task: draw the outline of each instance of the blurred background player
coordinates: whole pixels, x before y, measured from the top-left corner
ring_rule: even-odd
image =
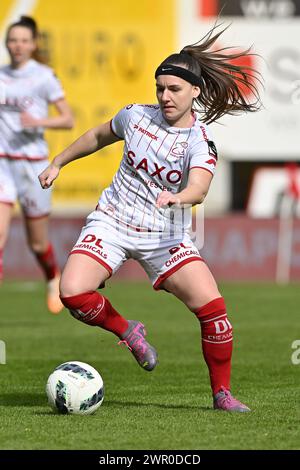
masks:
[[[146,340],[144,325],[136,320],[127,320],[114,309],[107,298],[98,293],[97,289],[129,258],[136,259],[146,271],[155,289],[163,289],[175,295],[196,315],[201,325],[203,354],[210,374],[214,408],[226,411],[246,412],[250,409],[230,394],[230,382],[232,347],[232,327],[227,317],[225,302],[208,267],[189,236],[189,217],[186,218],[185,206],[191,207],[204,201],[214,173],[217,160],[216,150],[206,123],[215,121],[226,114],[258,111],[259,97],[255,80],[256,72],[246,67],[233,65],[231,60],[249,55],[248,51],[235,54],[223,49],[213,52],[211,48],[222,32],[214,34],[214,28],[197,44],[184,47],[180,53],[169,56],[156,70],[156,93],[159,105],[127,105],[111,121],[91,129],[55,158],[39,177],[43,188],[48,188],[58,176],[61,168],[70,162],[120,140],[124,140],[124,154],[119,168],[109,188],[105,189],[100,198],[96,210],[89,215],[87,223],[73,249],[63,272],[60,287],[62,301],[74,317],[89,325],[98,326],[114,333],[130,350],[141,367],[151,372],[157,364],[157,352]],[[250,88],[252,99],[249,103],[243,96],[238,84]],[[194,110],[197,104],[202,121],[198,120]]]
[[[60,301],[58,288],[60,273],[48,235],[48,219],[50,211],[50,205],[51,191],[42,191],[37,176],[47,164],[48,148],[44,136],[44,128],[61,129],[70,129],[73,125],[73,117],[69,106],[64,97],[64,92],[57,78],[49,67],[39,62],[38,45],[38,32],[36,23],[31,17],[23,16],[19,20],[8,27],[6,38],[6,45],[10,58],[10,64],[0,68],[0,81],[3,97],[0,107],[0,280],[3,276],[3,250],[8,236],[13,206],[18,198],[24,217],[28,244],[42,269],[47,282],[47,301],[48,309],[53,313],[58,313],[63,307]],[[54,117],[48,117],[48,103],[54,104],[58,114]]]

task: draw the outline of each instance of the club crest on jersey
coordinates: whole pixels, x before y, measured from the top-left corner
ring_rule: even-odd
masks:
[[[115,212],[115,207],[113,205],[109,204],[107,204],[104,210],[105,213],[109,215],[113,216]]]
[[[178,142],[180,143],[176,143],[172,148],[169,155],[168,154],[167,160],[174,162],[176,162],[185,156],[185,152],[188,147],[188,143],[186,142]]]

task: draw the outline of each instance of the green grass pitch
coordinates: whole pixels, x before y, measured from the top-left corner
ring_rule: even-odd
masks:
[[[220,287],[226,300],[230,319],[233,323],[235,340],[233,362],[232,393],[252,409],[252,413],[230,414],[213,410],[207,371],[200,348],[199,324],[190,312],[177,300],[167,293],[155,293],[149,284],[110,283],[103,293],[109,298],[115,307],[129,319],[139,319],[145,323],[149,340],[158,350],[160,363],[151,374],[141,369],[128,350],[117,346],[117,337],[96,327],[89,327],[73,319],[66,310],[54,317],[45,310],[42,284],[7,282],[0,287],[0,339],[6,342],[7,364],[0,366],[0,449],[95,449],[100,450],[165,449],[300,449],[299,433],[300,411],[299,401],[300,365],[293,365],[291,360],[293,340],[300,339],[299,314],[299,285],[280,287],[268,284],[227,284]],[[45,389],[47,377],[58,364],[70,360],[77,360],[89,363],[101,373],[105,383],[105,399],[97,413],[91,416],[55,415],[47,404]]]

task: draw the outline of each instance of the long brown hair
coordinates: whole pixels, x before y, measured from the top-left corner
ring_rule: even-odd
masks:
[[[200,41],[194,44],[185,46],[179,53],[171,55],[164,60],[161,65],[171,64],[177,66],[183,66],[200,78],[200,95],[195,100],[199,108],[198,111],[201,115],[202,122],[210,123],[216,121],[226,114],[230,114],[234,115],[243,112],[254,112],[259,110],[261,106],[261,102],[258,87],[262,82],[260,73],[251,67],[244,65],[238,65],[233,63],[238,59],[257,55],[250,52],[251,48],[238,52],[229,52],[232,47],[226,47],[212,51],[211,48],[228,26],[219,31],[214,34],[215,30],[221,26],[220,24],[214,26]],[[252,97],[251,101],[244,96],[245,92]]]
[[[28,16],[22,15],[18,21],[10,25],[7,30],[6,37],[6,42],[7,42],[9,35],[10,32],[12,28],[19,26],[28,28],[31,32],[32,34],[32,38],[37,41],[38,41],[39,37],[39,32],[38,27],[36,22],[32,17]],[[41,63],[46,63],[47,61],[37,46],[35,50],[32,55],[32,58]]]

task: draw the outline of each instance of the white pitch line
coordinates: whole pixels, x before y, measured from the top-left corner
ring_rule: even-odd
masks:
[[[9,282],[5,284],[5,290],[12,292],[20,291],[24,292],[28,291],[29,292],[37,291],[40,287],[40,283],[32,281],[23,282],[21,281],[16,281],[14,282]]]

